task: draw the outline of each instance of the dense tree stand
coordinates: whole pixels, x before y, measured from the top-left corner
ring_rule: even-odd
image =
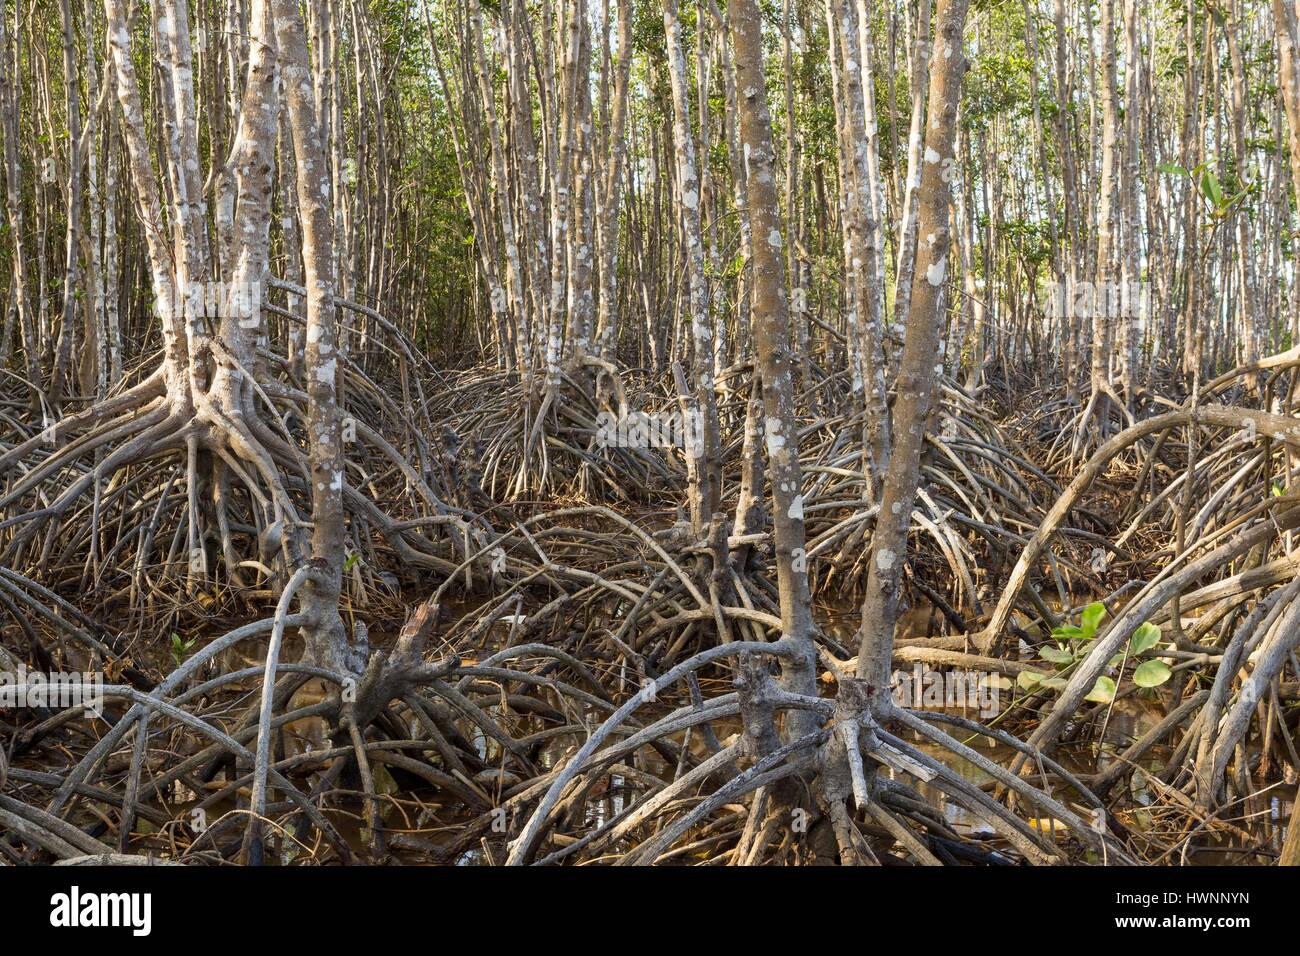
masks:
[[[1141,0],[971,5],[968,1],[434,0],[410,8],[319,0],[0,4],[0,126],[5,194],[0,273],[8,278],[0,340],[0,861],[7,863],[647,865],[1090,865],[1300,862],[1294,791],[1300,765],[1299,226],[1300,29],[1292,0],[1170,7]]]

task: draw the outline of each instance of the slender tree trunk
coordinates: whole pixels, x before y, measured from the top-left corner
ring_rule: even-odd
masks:
[[[1292,185],[1296,202],[1300,204],[1300,29],[1294,0],[1271,0],[1278,54],[1280,96],[1286,112],[1287,142]]]
[[[781,220],[774,174],[775,167],[770,115],[766,97],[762,53],[762,22],[757,0],[729,0],[729,17],[735,61],[741,146],[749,161],[747,201],[753,233],[752,266],[753,335],[763,394],[769,482],[772,492],[773,522],[783,638],[797,642],[804,651],[803,660],[782,660],[782,682],[788,691],[815,695],[815,654],[807,567],[797,411],[796,412]],[[789,712],[784,730],[788,741],[803,736],[817,726],[812,714]]]
[[[1056,85],[1059,108],[1056,115],[1057,143],[1062,170],[1064,243],[1068,246],[1068,268],[1063,262],[1058,272],[1056,294],[1062,305],[1063,364],[1067,397],[1073,400],[1079,396],[1076,371],[1079,360],[1079,316],[1066,303],[1072,299],[1077,276],[1078,255],[1081,248],[1078,219],[1079,178],[1076,171],[1075,154],[1070,125],[1072,89],[1067,68],[1067,37],[1064,0],[1055,0],[1054,8]]]
[[[1141,370],[1138,365],[1139,316],[1147,297],[1141,293],[1142,265],[1145,253],[1149,257],[1149,245],[1145,251],[1139,226],[1138,206],[1141,187],[1139,180],[1140,105],[1142,68],[1140,57],[1137,18],[1137,0],[1124,0],[1125,112],[1124,120],[1125,140],[1123,150],[1123,247],[1125,251],[1120,257],[1120,294],[1117,298],[1121,310],[1119,318],[1120,345],[1119,356],[1124,399],[1132,409],[1136,398],[1135,392],[1141,378]]]
[[[918,485],[927,421],[943,368],[944,293],[951,242],[949,207],[953,183],[960,181],[954,146],[957,114],[966,62],[963,50],[963,30],[969,0],[937,0],[936,37],[930,59],[930,88],[926,128],[925,155],[918,197],[918,234],[926,238],[918,247],[904,346],[897,379],[893,434],[895,439],[871,545],[857,674],[868,683],[873,701],[886,702],[889,692],[893,642],[912,511]]]
[[[80,288],[80,250],[82,223],[82,196],[81,117],[79,87],[76,74],[75,41],[72,21],[70,0],[60,0],[63,35],[63,64],[68,128],[67,181],[65,188],[67,211],[67,225],[63,282],[63,310],[49,392],[51,403],[56,407],[61,404],[68,383],[75,333],[75,319]]]
[[[608,135],[608,160],[606,164],[597,229],[600,298],[596,339],[601,357],[608,361],[613,358],[618,335],[618,304],[617,269],[623,172],[627,138],[625,132],[631,68],[633,56],[632,41],[633,19],[632,0],[617,0],[618,40],[618,60],[615,75],[612,110]]]
[[[295,0],[270,0],[296,160],[298,204],[302,235],[307,311],[305,362],[308,402],[309,465],[312,508],[311,564],[314,570],[301,593],[301,606],[309,621],[303,630],[307,645],[306,658],[342,673],[349,670],[345,654],[347,638],[338,608],[344,554],[342,417],[337,401],[339,366],[337,357],[339,328],[334,302],[335,282],[330,181],[320,173],[326,169],[321,127],[318,118],[303,23]]]
[[[858,39],[858,23],[851,0],[835,0],[835,18],[842,60],[843,136],[852,165],[844,178],[850,189],[845,199],[848,241],[848,261],[853,275],[855,308],[850,311],[850,334],[857,334],[862,365],[861,380],[854,376],[854,387],[861,390],[864,410],[863,442],[869,458],[864,463],[864,474],[873,502],[889,458],[890,438],[886,392],[886,375],[880,322],[883,278],[876,273],[877,222],[873,219],[872,182],[868,159],[869,142],[861,72],[856,61],[861,49]]]
[[[501,349],[509,369],[513,363],[526,378],[528,363],[526,346],[527,316],[521,307],[523,295],[523,272],[510,201],[511,194],[507,170],[507,158],[502,126],[497,113],[495,92],[485,60],[481,5],[475,0],[469,8],[472,29],[473,63],[478,85],[479,99],[484,109],[491,155],[492,196],[496,204],[496,221],[500,226],[506,261],[506,288],[495,285],[490,291],[493,312],[500,316],[499,324],[503,331],[514,332],[515,354],[511,355],[508,349]]]
[[[7,32],[4,11],[0,11],[0,133],[3,137],[6,191],[6,210],[12,262],[13,295],[24,356],[26,376],[30,385],[33,404],[39,404],[40,368],[36,324],[28,299],[28,261],[24,246],[25,221],[21,192],[21,168],[19,160],[20,132],[19,92],[16,84],[19,59],[19,37],[17,29],[11,37]]]
[[[916,260],[917,220],[917,193],[923,173],[921,149],[925,133],[921,127],[922,119],[926,114],[926,74],[923,68],[930,54],[931,0],[919,0],[915,34],[909,59],[910,69],[912,107],[908,143],[906,184],[897,241],[895,321],[902,325],[910,314],[910,297]]]
[[[1111,321],[1117,246],[1115,232],[1118,203],[1118,174],[1117,151],[1118,113],[1116,87],[1114,8],[1116,0],[1101,0],[1100,30],[1102,43],[1101,64],[1102,142],[1102,163],[1099,199],[1096,218],[1097,242],[1095,277],[1092,299],[1092,320],[1091,401],[1095,403],[1102,436],[1108,434],[1110,417],[1108,398],[1112,336]]]
[[[701,191],[690,124],[689,93],[676,0],[663,0],[664,22],[668,40],[669,70],[672,84],[679,215],[683,228],[688,286],[688,306],[692,339],[691,383],[692,409],[700,432],[699,453],[694,459],[694,487],[691,497],[692,524],[697,535],[703,535],[721,499],[721,455],[718,418],[714,388],[713,331],[709,315],[709,299],[705,271],[700,209]]]

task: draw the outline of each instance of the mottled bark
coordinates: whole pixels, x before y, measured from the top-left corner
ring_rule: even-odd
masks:
[[[881,504],[871,544],[868,579],[862,612],[862,632],[856,675],[867,682],[872,700],[883,701],[889,693],[893,641],[912,512],[917,489],[927,421],[943,369],[944,295],[951,243],[949,207],[953,183],[959,180],[954,141],[962,78],[966,67],[962,35],[969,0],[938,0],[935,43],[930,58],[930,85],[923,169],[918,196],[918,234],[925,239],[919,244],[904,345],[897,380],[893,420],[894,445],[884,483]]]
[[[270,0],[296,160],[297,196],[302,234],[307,313],[305,364],[308,400],[309,467],[313,526],[311,546],[313,572],[301,591],[301,606],[309,621],[303,629],[308,659],[346,673],[346,635],[338,608],[344,553],[342,494],[344,481],[341,415],[337,400],[338,358],[338,322],[334,303],[335,283],[330,190],[302,19],[295,0]]]
[[[1105,435],[1109,418],[1105,398],[1110,376],[1110,360],[1112,337],[1110,304],[1114,282],[1116,259],[1115,231],[1118,203],[1118,158],[1117,154],[1118,116],[1116,85],[1114,10],[1115,0],[1101,0],[1100,32],[1101,40],[1102,165],[1096,219],[1097,245],[1092,320],[1091,388],[1094,402],[1101,403],[1099,422]]]
[[[801,470],[784,262],[782,227],[774,174],[774,149],[763,72],[761,17],[756,0],[729,0],[729,17],[735,61],[741,143],[748,159],[747,202],[753,233],[752,265],[753,337],[762,384],[769,483],[772,491],[772,515],[783,636],[798,643],[804,654],[801,659],[782,660],[782,683],[789,691],[815,695],[813,631],[807,570]],[[812,714],[791,712],[786,718],[785,737],[791,741],[816,727]]]
[[[1279,91],[1287,115],[1287,142],[1292,184],[1295,195],[1300,202],[1300,24],[1294,0],[1271,0],[1278,54]]]
[[[673,93],[674,133],[679,213],[685,248],[688,289],[688,310],[692,340],[691,373],[691,411],[697,419],[701,434],[701,455],[688,458],[692,464],[691,515],[695,534],[703,536],[721,499],[721,455],[716,398],[714,392],[713,331],[710,317],[701,222],[701,189],[690,125],[689,92],[676,0],[664,0],[663,11],[668,44],[668,65]]]
[[[919,0],[915,34],[912,39],[909,61],[912,106],[908,139],[906,183],[898,232],[895,277],[895,321],[900,324],[906,321],[910,313],[910,298],[917,256],[918,192],[922,177],[922,143],[926,134],[921,125],[926,108],[926,74],[923,68],[930,56],[931,0]]]
[[[5,170],[5,202],[10,241],[14,305],[24,357],[24,367],[34,403],[39,402],[37,389],[40,381],[39,350],[34,316],[28,300],[29,266],[24,245],[25,221],[21,192],[22,176],[19,155],[20,120],[18,90],[16,85],[19,41],[17,30],[9,36],[5,13],[0,10],[0,135],[3,139]]]
[[[618,333],[618,308],[617,267],[624,160],[627,150],[626,127],[628,92],[633,55],[632,44],[633,13],[631,0],[617,0],[618,31],[617,35],[618,55],[607,141],[608,145],[597,224],[598,263],[600,291],[596,336],[596,343],[600,356],[607,361],[613,359]]]
[[[847,142],[851,168],[845,180],[850,190],[845,198],[848,242],[847,258],[855,293],[851,319],[860,342],[861,377],[854,375],[854,390],[860,390],[864,410],[863,445],[868,454],[863,470],[873,502],[879,490],[879,483],[888,462],[890,442],[881,320],[884,277],[877,272],[876,246],[878,239],[878,224],[874,216],[873,181],[869,161],[870,142],[864,101],[862,73],[857,60],[860,53],[859,23],[850,0],[834,0],[835,22],[842,59],[843,117],[846,129],[841,134]]]

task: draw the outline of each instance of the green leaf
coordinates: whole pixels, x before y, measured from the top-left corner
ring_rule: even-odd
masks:
[[[1068,664],[1073,662],[1074,658],[1074,654],[1067,650],[1051,646],[1045,646],[1039,649],[1039,656],[1045,660],[1058,664]]]
[[[354,551],[346,557],[343,567],[344,573],[350,572],[358,562],[360,557],[359,552]]]
[[[1039,684],[1043,676],[1035,672],[1026,670],[1020,672],[1017,676],[1017,683],[1022,689],[1029,690]]]
[[[1053,629],[1051,633],[1051,637],[1061,640],[1069,639],[1071,640],[1082,639],[1089,636],[1084,633],[1083,629],[1075,625],[1064,625]]]
[[[1140,687],[1149,688],[1161,685],[1171,677],[1172,672],[1169,666],[1159,659],[1153,659],[1144,662],[1136,669],[1133,675],[1134,682]]]
[[[1212,171],[1207,169],[1202,173],[1201,182],[1202,193],[1216,206],[1222,205],[1223,201],[1223,196],[1221,187],[1217,177]]]
[[[1131,652],[1134,656],[1139,655],[1158,644],[1161,639],[1161,633],[1159,627],[1146,621],[1137,629],[1130,642]]]
[[[1116,685],[1114,680],[1104,675],[1098,677],[1093,687],[1086,696],[1085,700],[1102,703],[1108,703],[1113,700],[1116,692]]]
[[[1170,174],[1182,176],[1188,176],[1188,171],[1182,166],[1175,163],[1160,163],[1155,167],[1158,171]]]
[[[1056,677],[1048,677],[1042,679],[1040,682],[1042,686],[1052,689],[1057,690],[1064,688],[1068,682],[1064,678]]]
[[[1084,609],[1081,616],[1081,625],[1084,635],[1089,638],[1094,635],[1101,620],[1105,613],[1105,606],[1100,602],[1094,602]]]

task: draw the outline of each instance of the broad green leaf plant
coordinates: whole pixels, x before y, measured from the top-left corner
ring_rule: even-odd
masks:
[[[1039,657],[1056,667],[1050,677],[1027,671],[1018,675],[1018,683],[1025,691],[1039,688],[1058,691],[1067,685],[1066,673],[1087,655],[1106,611],[1102,602],[1093,602],[1082,610],[1079,625],[1067,624],[1054,628],[1051,635],[1055,643],[1039,647]],[[1116,669],[1116,677],[1100,675],[1085,699],[1093,702],[1110,703],[1118,692],[1117,678],[1123,679],[1123,667],[1126,661],[1137,662],[1131,676],[1132,683],[1141,688],[1154,688],[1166,682],[1172,674],[1171,668],[1154,654],[1163,637],[1158,626],[1145,621],[1134,632],[1125,651],[1118,652],[1108,661],[1108,670]]]

